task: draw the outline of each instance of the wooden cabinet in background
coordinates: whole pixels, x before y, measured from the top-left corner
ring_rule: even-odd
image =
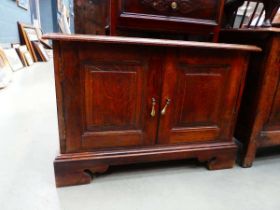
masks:
[[[250,51],[257,51],[261,49],[250,46],[203,43],[150,39],[97,36],[69,35],[46,35],[45,38],[54,40],[55,64],[55,72],[61,152],[54,163],[57,186],[62,186],[89,183],[91,179],[90,173],[100,173],[105,171],[112,165],[191,158],[196,158],[200,161],[207,162],[210,169],[220,169],[233,167],[236,155],[236,146],[233,141],[233,131],[244,83]]]
[[[264,28],[262,29],[253,29],[225,30],[221,35],[221,41],[226,42],[257,45],[263,49],[262,53],[252,55],[250,62],[246,84],[243,97],[235,133],[236,138],[243,144],[242,155],[242,167],[250,167],[254,161],[257,149],[260,148],[280,145],[280,61],[280,28]]]
[[[175,37],[187,35],[194,35],[204,36],[213,40],[217,41],[223,13],[224,0],[153,0],[74,0],[75,20],[75,34],[104,34],[128,36],[149,37],[155,33],[159,36],[164,35],[171,37]]]
[[[80,34],[89,34],[102,35],[106,34],[106,30],[108,30],[110,18],[109,11],[109,1],[111,0],[74,0],[74,11],[75,15],[74,17],[75,29],[75,33]]]
[[[213,34],[215,40],[217,41],[222,15],[223,14],[224,0],[170,0],[110,0],[111,18],[110,25],[111,34],[115,35],[118,34],[118,30],[124,30],[128,29],[164,32],[170,32],[184,34]]]

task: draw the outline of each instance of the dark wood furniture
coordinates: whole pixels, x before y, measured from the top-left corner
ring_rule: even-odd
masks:
[[[43,37],[54,40],[55,72],[61,152],[54,163],[57,186],[62,186],[89,183],[91,179],[90,173],[97,173],[106,171],[110,165],[117,165],[144,162],[191,158],[196,158],[200,161],[207,162],[210,169],[221,169],[233,167],[236,155],[236,146],[233,141],[233,131],[244,83],[249,55],[250,51],[261,51],[257,46],[218,44],[177,41],[104,36],[68,35],[52,35]]]
[[[217,41],[223,12],[224,0],[141,0],[75,0],[75,32],[81,34],[105,34],[125,36],[144,36],[151,37],[151,33],[156,33],[159,35],[171,33],[173,36],[180,35],[191,35],[189,34],[207,35],[207,37],[212,37],[212,40]]]
[[[109,0],[74,0],[74,10],[75,16],[74,20],[75,24],[75,33],[80,34],[105,35],[109,27],[109,22],[110,18],[109,11]]]
[[[170,32],[184,34],[208,34],[212,33],[214,41],[217,41],[223,12],[224,0],[150,0],[110,0],[111,17],[110,26],[110,31],[112,35],[119,35],[118,30],[122,30],[129,29],[151,31],[166,32]]]
[[[263,147],[280,145],[280,61],[280,28],[268,28],[266,29],[250,29],[228,30],[223,31],[221,35],[221,40],[233,43],[252,44],[257,45],[263,49],[262,53],[255,54],[251,57],[246,84],[236,128],[235,137],[243,144],[242,157],[242,166],[246,167],[250,167],[254,161],[257,149]]]
[[[263,6],[258,19],[257,24],[258,24],[263,14],[265,16],[263,22],[262,27],[271,27],[273,19],[279,8],[280,4],[280,0],[252,0],[248,1],[247,1],[243,16],[240,25],[240,29],[243,25],[243,22],[247,13],[250,2],[256,2],[256,4],[252,14],[251,18],[247,27],[250,27],[251,24],[253,19],[254,18],[260,4],[262,2]],[[225,4],[225,25],[230,26],[232,26],[233,21],[236,17],[238,8],[242,6],[244,4],[245,0],[227,0]]]

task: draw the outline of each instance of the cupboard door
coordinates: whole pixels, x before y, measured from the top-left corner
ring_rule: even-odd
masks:
[[[244,59],[240,56],[234,53],[214,51],[200,51],[192,50],[192,52],[184,51],[174,52],[175,57],[171,53],[167,56],[166,63],[166,68],[164,74],[161,107],[162,111],[160,123],[158,143],[162,144],[185,143],[220,141],[232,141],[232,129],[234,124],[238,98],[245,71]]]
[[[65,84],[65,93],[64,97],[69,101],[66,106],[67,125],[69,136],[72,130],[80,130],[79,134],[76,134],[67,139],[67,150],[88,150],[106,148],[136,146],[153,144],[156,138],[157,120],[158,115],[152,117],[151,112],[154,104],[154,110],[158,109],[158,100],[156,82],[157,68],[154,64],[158,58],[153,58],[148,51],[143,51],[140,46],[136,51],[133,47],[125,46],[107,46],[96,44],[83,44],[79,49],[78,54],[80,63],[75,68],[68,72],[68,80]],[[72,58],[72,63],[77,59]],[[153,105],[153,98],[156,100]],[[71,61],[70,57],[67,61]]]

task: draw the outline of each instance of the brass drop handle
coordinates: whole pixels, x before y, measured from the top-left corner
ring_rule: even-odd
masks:
[[[166,104],[162,110],[161,113],[161,115],[165,115],[168,107],[170,105],[171,101],[172,100],[168,98],[167,100],[166,98]]]
[[[152,98],[152,107],[151,116],[154,117],[155,117],[156,113],[155,108],[156,102],[155,98]]]
[[[177,2],[173,1],[170,6],[171,6],[172,9],[175,10],[179,7],[178,6]]]

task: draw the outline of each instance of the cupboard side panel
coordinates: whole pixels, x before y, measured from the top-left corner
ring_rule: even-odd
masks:
[[[56,91],[56,97],[57,111],[58,123],[59,131],[60,147],[60,151],[62,154],[66,152],[66,132],[64,114],[63,90],[63,86],[64,76],[63,67],[62,62],[63,64],[62,57],[62,53],[60,47],[60,42],[58,41],[53,41],[54,64],[55,85]]]
[[[66,42],[61,42],[62,62],[64,76],[63,85],[62,84],[63,90],[63,99],[64,115],[66,131],[65,133],[66,139],[66,147],[65,152],[69,153],[72,152],[76,152],[80,150],[82,124],[81,123],[81,119],[82,113],[80,107],[80,103],[82,99],[82,95],[79,88],[81,86],[80,77],[80,72],[78,71],[79,67],[78,52],[78,47],[76,43]]]

